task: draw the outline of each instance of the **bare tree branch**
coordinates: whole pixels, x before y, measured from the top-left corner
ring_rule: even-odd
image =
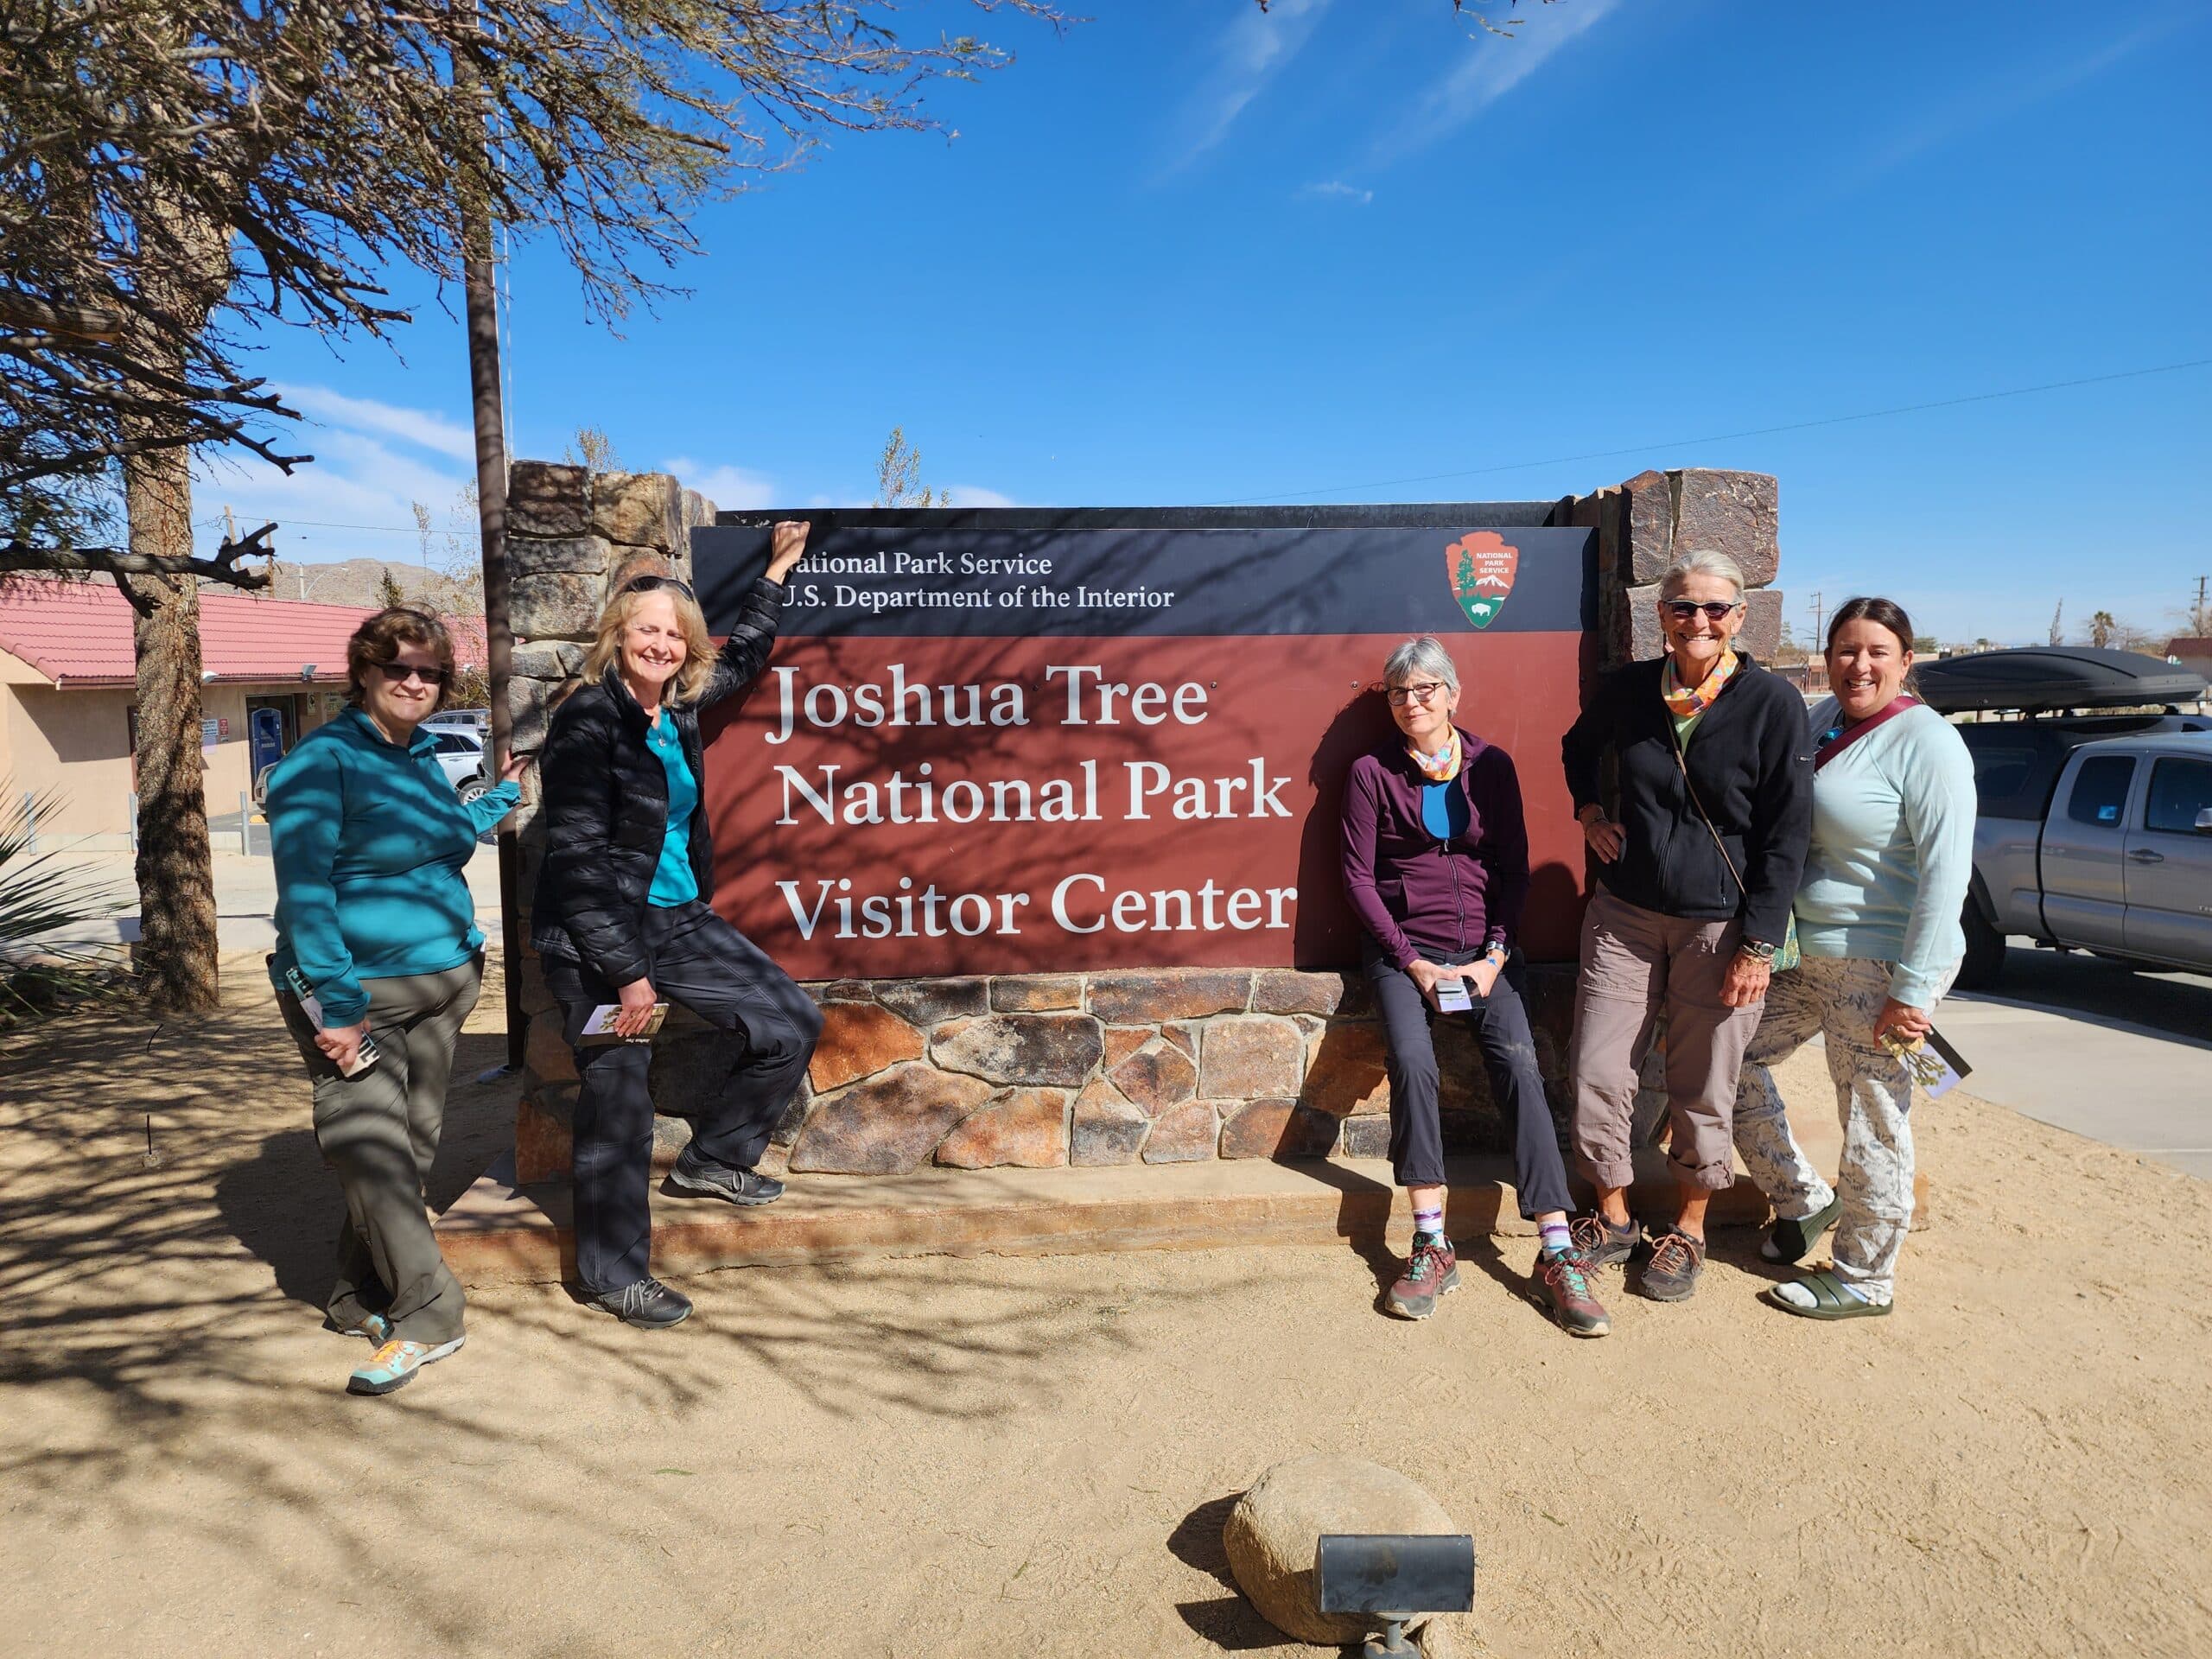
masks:
[[[210,558],[157,556],[109,547],[31,547],[15,540],[0,546],[0,575],[38,572],[67,575],[143,575],[190,577],[247,590],[267,588],[271,582],[270,566],[248,569],[238,563],[245,558],[276,559],[275,549],[267,541],[278,526],[271,522],[238,540],[226,540]]]

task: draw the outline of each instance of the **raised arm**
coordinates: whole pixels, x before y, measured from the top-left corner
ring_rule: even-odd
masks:
[[[809,521],[779,521],[772,529],[771,561],[763,577],[756,580],[746,595],[741,613],[717,657],[714,673],[699,702],[708,707],[739,692],[752,683],[766,667],[773,647],[786,594],[785,582],[804,553]]]

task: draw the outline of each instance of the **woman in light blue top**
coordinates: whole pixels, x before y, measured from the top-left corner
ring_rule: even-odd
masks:
[[[1913,660],[1910,619],[1887,599],[1853,598],[1831,620],[1825,657],[1834,695],[1810,712],[1816,764],[1811,842],[1793,908],[1802,957],[1796,969],[1774,975],[1761,1023],[1745,1056],[1733,1121],[1736,1146],[1748,1172],[1766,1192],[1778,1217],[1763,1252],[1770,1261],[1797,1262],[1834,1226],[1834,1267],[1773,1287],[1767,1300],[1787,1313],[1827,1319],[1885,1315],[1892,1303],[1895,1269],[1915,1205],[1910,1071],[1890,1044],[1910,1045],[1932,1030],[1932,1011],[1956,974],[1966,948],[1960,918],[1971,874],[1976,800],[1971,757],[1955,729],[1904,690]],[[1769,1068],[1818,1033],[1822,1035],[1845,1134],[1840,1177],[1831,1189],[1794,1138]]]
[[[346,1384],[353,1394],[386,1395],[462,1344],[463,1291],[443,1262],[424,1209],[423,1188],[436,1154],[455,1036],[479,996],[483,943],[464,872],[478,839],[517,804],[524,762],[510,760],[494,786],[463,804],[437,764],[435,739],[421,724],[448,699],[454,673],[451,638],[435,616],[393,607],[365,620],[347,645],[350,708],[302,741],[271,772],[266,799],[276,880],[276,950],[269,961],[282,1013],[314,1082],[314,1128],[323,1157],[338,1175],[346,1205],[327,1327],[377,1344]]]

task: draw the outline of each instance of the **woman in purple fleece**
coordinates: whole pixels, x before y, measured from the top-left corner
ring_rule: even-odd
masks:
[[[1459,1287],[1456,1257],[1444,1230],[1445,1178],[1438,1105],[1440,1077],[1431,1027],[1440,1014],[1471,1021],[1499,1110],[1515,1123],[1516,1181],[1522,1215],[1540,1224],[1543,1243],[1534,1272],[1541,1299],[1566,1331],[1598,1337],[1611,1328],[1570,1243],[1565,1171],[1521,994],[1523,965],[1512,944],[1529,884],[1526,829],[1517,777],[1509,754],[1454,725],[1459,683],[1452,658],[1435,638],[1423,635],[1396,647],[1386,663],[1383,680],[1400,739],[1353,763],[1341,810],[1346,895],[1366,931],[1365,969],[1387,1031],[1393,1174],[1408,1192],[1415,1230],[1408,1268],[1384,1299],[1389,1312],[1410,1319],[1429,1317],[1439,1295]]]

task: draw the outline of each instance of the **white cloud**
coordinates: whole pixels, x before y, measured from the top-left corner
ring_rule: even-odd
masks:
[[[1199,83],[1183,106],[1175,122],[1174,155],[1166,166],[1169,172],[1185,166],[1221,142],[1244,108],[1303,47],[1332,0],[1276,0],[1265,13],[1246,0],[1242,11],[1219,38]]]
[[[722,510],[754,509],[781,505],[784,498],[780,487],[766,475],[728,463],[710,465],[685,455],[664,460],[660,469],[674,475],[686,486],[700,493]]]
[[[980,486],[955,485],[949,487],[950,505],[956,507],[976,508],[1006,508],[1018,505],[1012,498],[999,492]]]
[[[1310,183],[1300,193],[1306,197],[1344,200],[1363,206],[1371,204],[1375,194],[1372,189],[1356,187],[1340,181],[1332,180]]]
[[[237,454],[205,455],[194,468],[196,538],[204,550],[221,541],[224,507],[232,509],[242,531],[275,520],[278,556],[289,562],[322,562],[360,556],[410,564],[424,556],[412,506],[421,501],[431,512],[432,561],[444,559],[448,533],[474,534],[474,518],[458,501],[474,468],[444,464],[449,461],[473,461],[473,444],[465,430],[434,413],[398,408],[310,385],[283,388],[289,401],[320,420],[317,428],[288,434],[280,448],[311,451],[316,459],[289,474],[255,458]]]
[[[1539,7],[1529,15],[1524,26],[1510,37],[1478,36],[1470,56],[1414,100],[1412,109],[1376,139],[1368,159],[1376,165],[1427,147],[1471,121],[1531,76],[1565,46],[1588,30],[1616,8],[1618,0],[1572,0],[1566,5]]]
[[[270,387],[301,411],[313,423],[359,432],[374,432],[472,464],[476,457],[472,428],[438,413],[350,397],[319,385],[276,383]]]
[[[2026,73],[2011,67],[1976,89],[1955,90],[1914,123],[1892,130],[1886,139],[1847,170],[1839,183],[1848,190],[1929,149],[2018,114],[2090,80],[2147,46],[2171,34],[2190,21],[2190,14],[2179,11],[2144,25],[2092,54],[2076,58],[2069,48],[2041,73]]]

